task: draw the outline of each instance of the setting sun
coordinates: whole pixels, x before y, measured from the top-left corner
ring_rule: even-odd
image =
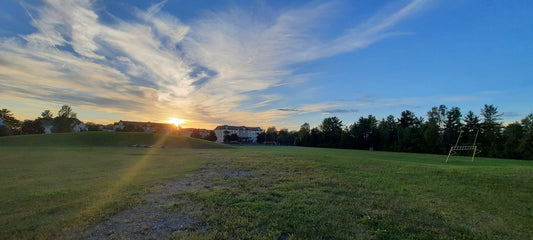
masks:
[[[172,118],[167,122],[173,124],[177,126],[178,126],[184,123],[185,121],[184,119]]]

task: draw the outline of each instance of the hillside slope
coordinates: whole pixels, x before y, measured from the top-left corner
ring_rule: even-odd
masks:
[[[115,147],[126,147],[132,145],[138,145],[155,146],[159,147],[164,146],[168,148],[228,148],[229,146],[212,142],[181,136],[144,133],[118,132],[80,132],[78,133],[64,133],[40,135],[25,135],[5,137],[0,138],[0,147],[3,146],[74,146]]]

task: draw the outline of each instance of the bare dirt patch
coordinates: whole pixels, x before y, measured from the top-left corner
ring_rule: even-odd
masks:
[[[87,228],[84,232],[69,236],[68,239],[167,239],[177,235],[193,231],[202,231],[208,228],[207,224],[195,214],[203,208],[196,203],[192,202],[188,196],[206,191],[212,191],[213,188],[222,187],[232,178],[247,176],[251,176],[254,171],[233,169],[226,163],[216,162],[210,161],[205,168],[192,174],[187,177],[159,184],[153,187],[150,193],[145,196],[142,205],[133,209],[128,209],[109,217],[103,221]]]

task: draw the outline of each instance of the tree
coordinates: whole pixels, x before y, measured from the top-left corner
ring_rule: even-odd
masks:
[[[230,136],[230,132],[227,130],[226,130],[222,133],[224,133],[223,142],[226,143],[230,143],[231,139]]]
[[[277,137],[279,145],[294,145],[295,139],[295,133],[291,133],[288,129],[282,129],[278,131],[278,137]]]
[[[44,119],[52,119],[53,117],[53,115],[51,111],[49,110],[45,110],[41,113],[41,117],[39,118]]]
[[[430,112],[428,112],[428,121],[422,125],[422,135],[424,142],[426,152],[433,153],[441,153],[443,152],[442,143],[441,139],[440,134],[439,120],[431,116]]]
[[[443,129],[444,127],[444,123],[446,116],[447,111],[447,107],[445,105],[441,105],[438,107],[432,107],[432,108],[427,114],[428,118],[428,122],[430,122],[435,125],[437,125],[439,129]]]
[[[214,142],[217,141],[217,137],[215,133],[215,131],[211,130],[210,132],[209,130],[209,134],[206,136],[205,140],[212,141]]]
[[[504,128],[503,137],[504,141],[503,142],[503,157],[510,158],[521,159],[520,149],[520,145],[522,141],[523,135],[524,133],[522,125],[517,122],[510,124]]]
[[[21,126],[21,122],[14,117],[10,110],[6,109],[1,109],[0,112],[0,117],[2,120],[4,126],[0,136],[12,135],[16,135],[20,134]]]
[[[44,129],[41,124],[40,121],[36,120],[34,121],[30,120],[26,120],[22,123],[21,130],[21,134],[42,134],[44,133]]]
[[[101,131],[102,125],[100,124],[96,124],[92,122],[87,122],[86,124],[88,132],[89,131]]]
[[[271,142],[276,142],[278,137],[278,133],[275,126],[271,126],[273,127],[269,127],[266,131],[266,141]]]
[[[388,151],[393,150],[393,147],[399,139],[398,132],[398,127],[394,116],[393,115],[389,115],[386,119],[382,119],[378,125],[378,129],[380,137],[380,150],[384,150]]]
[[[341,133],[341,139],[340,137],[339,147],[348,149],[351,148],[355,148],[355,138],[351,132],[352,127],[353,129],[353,123],[352,125],[345,127]]]
[[[6,136],[10,135],[10,131],[8,130],[7,126],[3,125],[4,124],[0,124],[0,132],[0,136]],[[0,120],[0,123],[4,122],[1,120]]]
[[[263,131],[257,135],[257,143],[263,144],[266,140],[266,133],[267,132]],[[226,139],[225,137],[224,139]]]
[[[328,118],[325,118],[320,126],[320,128],[324,138],[324,142],[322,144],[326,147],[337,147],[340,141],[342,130],[342,121],[340,120],[336,117],[332,117]]]
[[[444,145],[445,147],[449,147],[453,145],[455,145],[460,134],[462,124],[461,121],[462,114],[461,113],[460,108],[456,107],[451,107],[450,110],[446,112],[446,118],[444,122],[444,134],[443,139]]]
[[[527,159],[533,159],[533,114],[530,114],[521,120],[521,124],[523,131],[523,137],[520,144],[519,149],[520,154],[522,158]]]
[[[524,134],[533,134],[533,114],[530,114],[525,117],[525,118],[521,120],[521,124],[523,128],[524,132]]]
[[[409,110],[406,110],[401,113],[401,118],[399,119],[399,123],[400,127],[406,128],[410,128],[414,127],[417,119],[414,113]]]
[[[199,129],[193,129],[192,133],[191,133],[190,137],[200,139],[202,138],[202,136]]]
[[[353,146],[358,149],[368,149],[373,148],[378,146],[379,134],[377,125],[378,123],[377,119],[374,116],[370,115],[366,118],[364,117],[360,117],[357,123],[352,124],[349,128],[349,133],[348,135],[352,137],[354,141]]]
[[[323,133],[316,127],[314,128],[312,128],[310,132],[310,142],[309,146],[314,147],[319,146],[323,141]]]
[[[72,108],[71,107],[67,105],[63,105],[59,111],[58,110],[58,115],[54,120],[52,126],[52,132],[57,133],[72,132],[73,128],[77,122],[79,122],[80,121],[76,118],[77,114],[73,112]],[[127,127],[129,126],[125,126],[124,131],[129,131],[132,130]]]
[[[423,145],[420,130],[423,120],[422,118],[418,118],[412,111],[406,110],[401,113],[401,118],[397,121],[399,122],[398,133],[398,141],[394,149],[398,151],[419,152],[423,149]]]
[[[239,138],[237,134],[234,133],[230,135],[229,138],[230,142],[238,142],[239,140]]]
[[[310,127],[309,123],[305,122],[307,123],[302,124],[298,132],[297,133],[296,144],[300,146],[310,146]]]
[[[73,111],[71,107],[67,105],[63,105],[59,111],[58,113],[58,117],[65,118],[77,118],[77,114],[73,112]]]
[[[463,120],[464,122],[464,126],[463,130],[464,138],[468,143],[472,143],[473,144],[476,139],[476,135],[480,129],[481,128],[480,123],[480,118],[473,113],[475,112],[469,111],[466,115]]]
[[[502,123],[500,122],[502,118],[500,117],[503,115],[498,113],[497,107],[490,105],[485,104],[483,109],[481,111],[481,115],[483,116],[483,120],[481,124],[481,135],[480,142],[484,145],[482,151],[489,156],[498,156],[498,149],[496,148],[496,144],[499,140],[500,136]]]

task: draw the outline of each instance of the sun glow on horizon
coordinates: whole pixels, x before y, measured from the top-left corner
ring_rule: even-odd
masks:
[[[173,124],[177,126],[181,125],[181,124],[185,123],[185,120],[184,119],[172,118],[167,122]]]

